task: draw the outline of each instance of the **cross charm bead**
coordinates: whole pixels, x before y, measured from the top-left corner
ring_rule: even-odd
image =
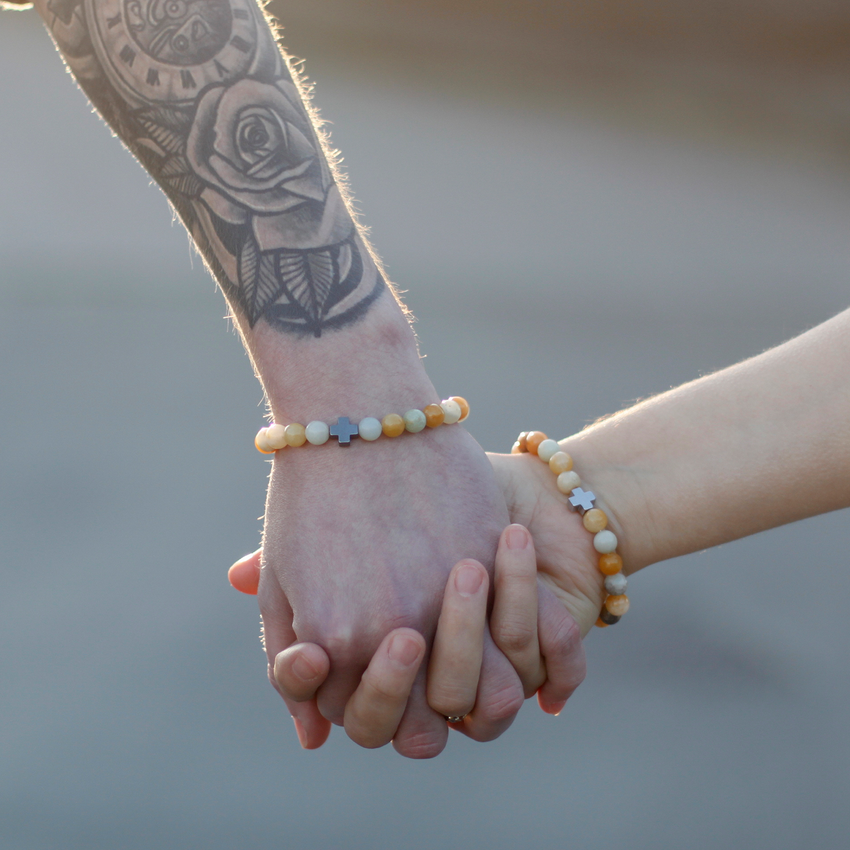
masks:
[[[339,417],[336,423],[332,424],[329,429],[330,436],[337,437],[339,446],[350,446],[351,437],[359,435],[358,424],[351,423],[348,417]]]
[[[582,514],[593,507],[596,496],[590,491],[584,491],[580,486],[573,490],[569,500],[571,504],[579,510]]]

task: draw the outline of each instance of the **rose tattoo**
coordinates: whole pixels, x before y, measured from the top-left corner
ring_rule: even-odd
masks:
[[[159,182],[203,252],[220,284],[251,326],[261,319],[284,331],[320,336],[324,330],[342,327],[362,316],[385,289],[383,279],[359,236],[298,91],[257,7],[249,0],[50,0],[56,16],[52,27],[86,93]]]

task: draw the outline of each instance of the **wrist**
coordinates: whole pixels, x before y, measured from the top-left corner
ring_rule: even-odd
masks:
[[[619,539],[618,551],[623,559],[623,572],[628,575],[665,558],[657,549],[656,521],[645,485],[635,466],[605,451],[604,443],[591,429],[558,441],[562,449],[572,457],[583,482],[582,486],[596,494],[598,506],[604,510],[609,519],[610,526]]]
[[[387,290],[374,305],[364,320],[344,330],[326,332],[320,337],[295,338],[284,336],[261,320],[251,331],[250,347],[257,371],[265,390],[274,420],[283,424],[316,420],[332,421],[339,416],[348,416],[354,420],[369,416],[380,418],[387,413],[407,410],[440,400],[423,366],[412,330],[391,292]]]

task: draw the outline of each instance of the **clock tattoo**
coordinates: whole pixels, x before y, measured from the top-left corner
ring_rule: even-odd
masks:
[[[261,319],[282,331],[315,336],[347,325],[364,315],[387,288],[351,217],[302,98],[260,9],[250,0],[49,0],[48,9],[54,16],[51,29],[78,81],[103,115],[166,192],[232,304],[252,327]]]
[[[130,99],[190,105],[201,90],[211,83],[232,80],[249,73],[263,22],[259,20],[254,6],[246,0],[241,4],[227,0],[85,0],[86,9],[93,28],[92,41],[99,60],[115,83],[123,88]]]

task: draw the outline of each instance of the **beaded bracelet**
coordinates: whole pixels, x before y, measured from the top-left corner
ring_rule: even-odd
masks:
[[[605,576],[604,586],[607,593],[596,625],[603,628],[617,623],[629,609],[629,600],[625,593],[628,581],[622,571],[623,563],[621,556],[616,552],[618,541],[616,535],[607,528],[609,517],[600,509],[593,506],[597,496],[591,492],[582,489],[580,476],[573,470],[573,461],[569,454],[561,450],[557,442],[548,438],[542,431],[521,432],[512,448],[511,453],[529,453],[538,456],[557,476],[556,484],[560,492],[569,496],[569,503],[583,518],[584,527],[594,535],[593,544],[599,555],[598,565],[601,573]]]
[[[402,416],[394,413],[384,416],[382,420],[368,416],[357,423],[351,422],[348,417],[340,417],[331,425],[321,421],[311,421],[305,426],[294,422],[285,426],[275,423],[260,429],[255,438],[255,446],[261,453],[272,454],[287,447],[299,447],[305,444],[322,445],[332,437],[337,438],[339,446],[350,446],[352,437],[358,436],[362,439],[370,442],[378,439],[382,434],[388,437],[396,437],[405,432],[418,433],[427,427],[434,428],[442,424],[452,424],[463,421],[468,417],[470,409],[466,399],[453,395],[439,404],[430,404],[422,409],[411,409]]]

